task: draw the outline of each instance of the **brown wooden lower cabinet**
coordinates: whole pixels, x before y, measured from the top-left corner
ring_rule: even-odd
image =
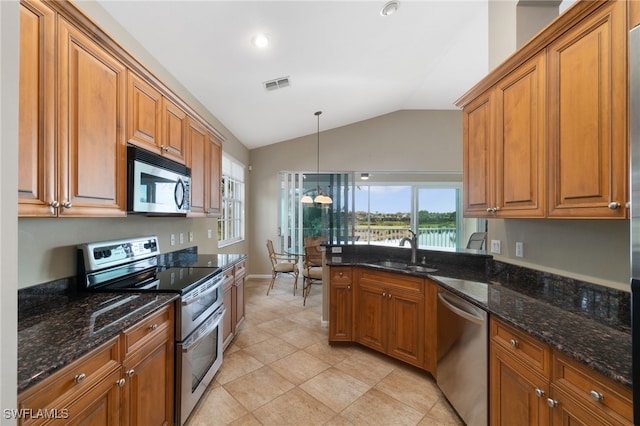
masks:
[[[19,420],[20,425],[36,425],[48,423],[54,418],[52,424],[69,425],[83,424],[100,425],[173,425],[174,409],[174,307],[171,303],[121,334],[18,395],[18,409],[31,414]]]
[[[549,346],[495,318],[491,318],[490,371],[490,425],[632,425],[632,407],[631,390],[605,377],[586,366],[561,353],[552,350]]]
[[[435,375],[436,350],[434,342],[436,330],[435,325],[435,284],[425,278],[358,267],[331,267],[329,274],[330,279],[329,328],[329,341],[333,343],[353,341],[428,371]],[[432,342],[426,343],[427,338]]]
[[[223,322],[223,347],[226,349],[233,339],[245,318],[245,286],[244,286],[246,275],[246,262],[244,260],[223,271],[224,276],[223,291],[223,304],[226,310]]]

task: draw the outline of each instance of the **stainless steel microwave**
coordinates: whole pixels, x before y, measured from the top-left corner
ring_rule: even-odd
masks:
[[[188,167],[158,155],[133,146],[127,146],[127,210],[132,213],[141,213],[153,215],[180,214],[187,214],[190,210],[190,193],[191,171]]]

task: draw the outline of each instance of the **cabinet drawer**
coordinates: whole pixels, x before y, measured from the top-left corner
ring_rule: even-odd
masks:
[[[156,312],[129,329],[123,332],[124,348],[124,357],[128,356],[133,351],[159,334],[166,332],[167,327],[172,327],[173,317],[173,312],[172,305],[169,305]]]
[[[337,284],[352,284],[352,272],[351,267],[331,267],[330,272],[330,282]]]
[[[243,261],[241,262],[236,264],[234,270],[235,279],[238,279],[246,275],[246,263],[247,262]]]
[[[491,340],[501,347],[502,347],[532,369],[547,377],[550,375],[550,365],[551,351],[548,346],[523,332],[493,319],[491,321]]]
[[[553,360],[553,381],[557,386],[586,404],[598,410],[602,410],[612,415],[620,415],[630,422],[632,419],[632,401],[631,390],[620,384],[614,382],[595,371],[562,354],[554,353]]]
[[[18,397],[20,409],[31,409],[35,410],[47,408],[49,409],[65,407],[88,391],[99,382],[120,367],[119,348],[119,340],[115,338],[97,349],[75,361],[42,382],[27,390]]]
[[[424,295],[424,279],[422,278],[394,273],[361,269],[358,281],[359,285],[364,286],[369,285],[382,286],[391,292],[395,292],[399,291],[405,294]]]
[[[234,283],[234,268],[232,267],[223,271],[223,292],[230,290]]]

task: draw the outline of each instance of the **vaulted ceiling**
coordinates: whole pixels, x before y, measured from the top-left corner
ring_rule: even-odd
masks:
[[[248,148],[254,148],[310,134],[316,131],[315,111],[322,110],[320,130],[326,130],[403,109],[455,109],[453,102],[488,72],[488,0],[401,0],[395,13],[383,17],[380,12],[386,1],[183,1],[98,0],[102,6]],[[270,41],[267,48],[257,48],[251,41],[257,33],[265,33]],[[263,83],[287,77],[289,85],[268,91]]]

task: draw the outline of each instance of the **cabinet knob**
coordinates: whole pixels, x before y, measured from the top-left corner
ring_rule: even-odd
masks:
[[[60,204],[57,200],[54,200],[49,203],[50,208],[51,207],[53,208],[57,208],[61,205]]]
[[[343,272],[339,272],[338,276],[339,275],[341,277],[343,277]]]
[[[131,377],[135,374],[135,370],[133,369],[131,369],[127,371],[126,370],[125,374],[127,377]]]
[[[558,402],[556,400],[549,398],[547,398],[547,404],[549,407],[554,408],[558,406]]]
[[[126,379],[122,378],[118,380],[117,379],[116,384],[117,386],[122,387],[124,386],[126,381],[124,380]]]
[[[604,398],[604,395],[601,393],[597,391],[593,390],[591,390],[590,393],[591,398],[595,401],[597,402],[601,402]]]
[[[155,324],[151,324],[149,327],[149,330],[152,331],[157,329],[158,328],[158,324],[154,323]]]
[[[489,208],[486,209],[487,213],[492,213],[493,211],[493,209],[489,207]]]
[[[511,340],[510,338],[510,343],[512,347],[517,348],[519,344],[518,340],[513,338]]]
[[[384,297],[386,297],[386,292],[383,292],[382,295]]]
[[[387,296],[389,299],[393,296],[389,293]]]
[[[72,203],[68,201],[62,203],[62,207],[66,209],[70,209],[72,207]]]
[[[80,373],[74,377],[74,382],[76,383],[80,383],[86,378],[86,374],[82,373]]]
[[[351,288],[351,286],[347,286],[347,289],[350,290]]]
[[[541,389],[537,388],[536,388],[534,392],[535,392],[536,396],[540,398],[545,396],[545,391]]]
[[[608,208],[614,210],[618,209],[621,205],[619,202],[611,202],[608,204]]]

